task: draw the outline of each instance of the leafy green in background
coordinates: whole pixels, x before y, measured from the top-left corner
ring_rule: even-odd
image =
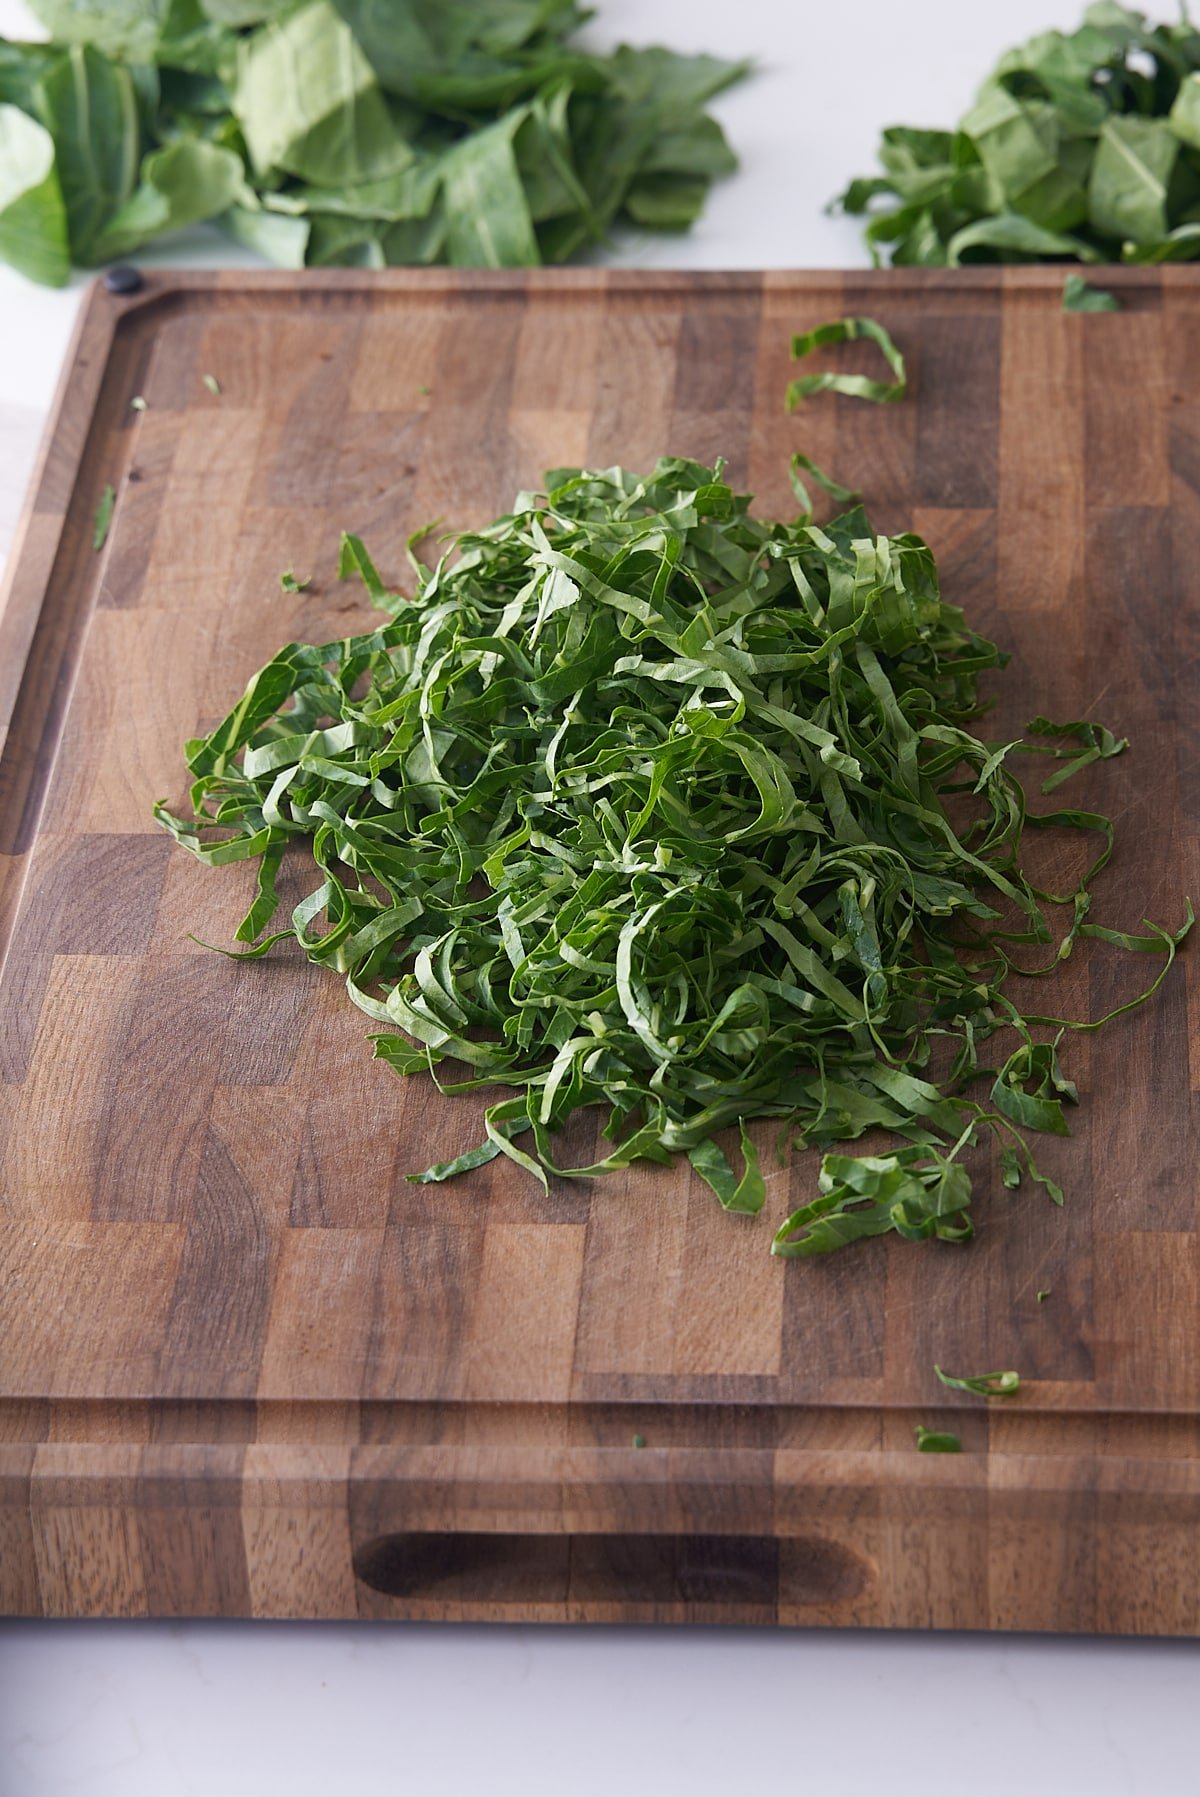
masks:
[[[31,0],[55,40],[49,45],[0,42],[0,255],[36,280],[61,284],[73,264],[92,266],[132,255],[160,234],[215,218],[235,237],[283,266],[427,263],[497,266],[558,262],[605,238],[619,221],[659,230],[685,230],[699,214],[712,181],[736,166],[720,127],[704,109],[710,98],[745,73],[746,66],[657,48],[590,53],[570,41],[588,13],[566,0],[151,0]]]
[[[50,285],[61,285],[69,277],[70,259],[66,213],[56,168],[54,141],[45,127],[12,104],[0,104],[0,256],[32,279]]]
[[[509,1087],[483,1110],[483,1139],[414,1176],[435,1183],[506,1155],[540,1183],[684,1156],[728,1211],[752,1215],[764,1205],[767,1182],[747,1122],[775,1118],[781,1139],[830,1149],[879,1128],[900,1141],[890,1153],[824,1155],[817,1194],[777,1231],[773,1252],[803,1258],[883,1234],[960,1243],[971,1236],[969,1157],[995,1136],[1005,1185],[1038,1178],[1028,1133],[1063,1134],[1076,1093],[1057,1056],[1066,1029],[1099,1027],[1024,1013],[1009,994],[1017,973],[1049,972],[1067,950],[1052,944],[1087,935],[1163,957],[1155,991],[1188,928],[1129,936],[1088,922],[1091,881],[1111,852],[1112,826],[1097,814],[1062,807],[1031,818],[1009,756],[1024,746],[975,736],[978,676],[1007,659],[941,597],[932,552],[915,534],[878,535],[859,506],[825,524],[760,522],[716,468],[671,458],[650,472],[558,470],[487,529],[455,537],[409,601],[388,590],[359,538],[343,537],[338,572],[360,577],[381,616],[374,630],[335,643],[288,645],[255,676],[226,720],[187,747],[192,815],[155,807],[159,822],[204,863],[258,862],[257,894],[237,934],[252,959],[286,936],[345,979],[350,996],[379,1027],[375,1053],[401,1075],[431,1074],[449,1091]],[[1094,836],[1099,850],[1074,891],[1050,897],[1022,869],[1024,832],[1031,823]],[[1124,746],[1097,725],[1033,722],[1067,772]],[[576,1109],[600,1107],[606,1143],[591,1166],[562,1167],[555,1137]],[[306,845],[316,881],[277,933],[275,876],[287,847]],[[992,1066],[984,1053],[993,1036],[1007,1039]],[[736,1165],[717,1134],[736,1134]]]
[[[1046,32],[1003,56],[980,90],[975,104],[952,131],[894,126],[884,132],[879,151],[882,174],[853,181],[836,203],[849,214],[871,214],[864,233],[873,258],[899,265],[1058,260],[1149,263],[1200,257],[1200,32],[1189,20],[1161,25],[1109,0],[1089,7],[1075,33]]]

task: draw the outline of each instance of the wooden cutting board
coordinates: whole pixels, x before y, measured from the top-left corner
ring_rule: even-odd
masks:
[[[13,1613],[725,1621],[1181,1633],[1200,1631],[1200,1245],[1188,1004],[1200,989],[1187,953],[1157,1002],[1068,1050],[1083,1096],[1074,1137],[1042,1157],[1068,1189],[1065,1210],[977,1171],[979,1235],[969,1249],[880,1241],[812,1265],[771,1259],[771,1231],[814,1188],[813,1156],[773,1173],[759,1220],[725,1216],[682,1163],[543,1195],[503,1161],[445,1188],[410,1186],[403,1176],[478,1139],[480,1107],[375,1064],[342,986],[292,953],[236,966],[189,940],[228,941],[247,899],[246,869],[206,870],[174,848],[149,816],[155,797],[184,798],[181,741],[222,716],[252,670],[289,636],[321,640],[366,622],[356,591],[333,578],[339,530],[362,533],[385,574],[401,575],[406,534],[432,517],[478,524],[556,464],[725,456],[765,513],[790,509],[786,459],[798,446],[865,491],[881,528],[914,527],[934,544],[948,596],[1015,651],[994,729],[1015,736],[1028,716],[1101,714],[1133,749],[1072,789],[1118,818],[1119,849],[1097,899],[1108,922],[1177,921],[1199,887],[1196,669],[1200,635],[1200,278],[1188,269],[1105,274],[1124,304],[1115,316],[1063,315],[1061,270],[875,274],[155,274],[130,298],[92,291],[12,565],[0,631],[0,1173],[3,1303],[0,1379],[0,1598]],[[909,355],[911,398],[887,409],[826,397],[784,414],[790,332],[858,312],[882,319]],[[1096,1015],[1135,990],[1147,963],[1104,951],[1075,955],[1053,992],[1068,1013]],[[1021,1394],[990,1406],[939,1386],[934,1361],[960,1372],[1018,1368]],[[961,1456],[918,1455],[917,1422],[958,1431]],[[92,549],[93,515],[106,482],[118,496],[106,546]],[[286,567],[313,582],[297,599],[279,591]],[[566,1148],[587,1158],[590,1118]]]

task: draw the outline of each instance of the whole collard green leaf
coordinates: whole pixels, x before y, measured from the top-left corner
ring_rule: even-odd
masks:
[[[1200,149],[1200,73],[1193,72],[1182,82],[1168,118],[1170,128],[1179,140],[1195,149]]]
[[[280,170],[333,187],[394,174],[414,159],[406,132],[415,122],[401,117],[382,92],[372,68],[350,30],[326,0],[312,0],[242,42],[234,105],[256,172],[263,176]]]
[[[1079,237],[1052,232],[1015,213],[1003,213],[969,224],[956,231],[945,246],[945,261],[950,266],[960,265],[971,251],[982,248],[997,254],[998,259],[1014,261],[1057,259],[1072,257],[1084,262],[1096,262],[1102,259],[1101,253]]]
[[[179,139],[148,155],[143,161],[139,187],[111,221],[91,252],[97,262],[126,258],[159,233],[197,223],[224,213],[234,202],[243,185],[243,164],[237,154],[202,141]]]
[[[352,217],[315,213],[310,216],[306,260],[310,266],[325,266],[330,265],[382,269],[386,264],[379,227],[370,221]]]
[[[278,18],[294,4],[296,0],[202,0],[203,9],[208,18],[220,24],[233,28],[254,26]]]
[[[447,225],[447,260],[455,265],[495,267],[537,265],[541,259],[514,148],[514,139],[526,116],[518,110],[456,144],[443,158],[441,171],[442,193]]]
[[[705,54],[683,55],[658,46],[634,47],[621,45],[613,55],[608,76],[616,93],[630,104],[655,108],[664,123],[677,126],[693,118],[700,107],[750,70],[749,61],[734,63]]]
[[[631,184],[623,202],[623,213],[636,224],[657,230],[680,231],[689,229],[702,212],[708,189],[707,178],[668,174],[652,175],[638,175]]]
[[[1200,215],[1200,35],[1188,21],[1157,26],[1139,12],[1106,2],[1089,7],[1077,32],[1046,32],[1002,56],[955,133],[893,127],[885,133],[878,153],[884,174],[851,182],[838,202],[847,213],[870,216],[864,234],[873,255],[906,264],[1036,260],[1131,261],[1185,260],[1200,256],[1200,235],[1192,229]]]
[[[31,12],[46,26],[55,42],[90,47],[97,51],[138,61],[153,61],[170,16],[186,9],[192,22],[201,15],[195,0],[28,0]]]
[[[55,147],[48,130],[16,106],[0,103],[0,256],[32,279],[47,285],[64,285],[70,273],[70,255],[66,213],[55,167]]]
[[[1002,207],[1053,233],[1071,230],[1086,219],[1088,211],[1086,184],[1089,156],[1086,145],[1062,131],[1052,105],[1018,100],[998,84],[986,87],[974,109],[961,121],[960,131],[970,141],[996,194],[1003,196]]]
[[[32,116],[36,115],[34,95],[38,83],[58,60],[61,52],[58,46],[36,43],[11,43],[0,39],[0,104],[15,105]]]
[[[667,173],[682,177],[693,176],[717,177],[734,172],[737,162],[719,123],[707,114],[696,112],[685,117],[677,126],[668,125],[659,133],[642,165],[641,175]]]
[[[212,73],[230,67],[234,40],[213,11],[198,0],[36,0],[32,8],[51,31],[57,44],[87,47],[106,56],[124,60],[130,67],[153,65]]]
[[[443,0],[335,0],[338,10],[352,30],[385,90],[436,112],[452,115],[503,110],[533,96],[550,80],[581,75],[589,70],[589,58],[564,53],[564,40],[588,15],[571,0],[457,0],[450,6]]]
[[[387,266],[408,265],[429,265],[446,261],[447,229],[446,211],[439,198],[437,205],[425,218],[399,221],[384,228],[379,235]]]
[[[1180,141],[1165,123],[1132,117],[1118,117],[1107,120],[1099,137],[1092,168],[1089,192],[1089,218],[1097,234],[1137,244],[1159,241],[1167,232],[1167,192],[1181,147]]]
[[[40,119],[54,139],[56,169],[66,211],[72,261],[91,264],[104,231],[133,192],[140,160],[141,134],[135,88],[128,70],[90,47],[75,45],[64,51],[38,83],[33,99]]]
[[[591,212],[591,202],[575,167],[569,120],[572,89],[564,84],[547,97],[539,97],[529,103],[514,135],[513,145],[528,210],[535,227],[561,220],[578,221],[584,230],[599,238],[601,234]]]
[[[633,49],[622,45],[610,60],[610,91],[581,98],[576,110],[581,124],[576,136],[577,167],[598,219],[605,230],[626,209],[636,222],[638,206],[654,208],[656,197],[635,196],[631,207],[626,205],[641,176],[662,169],[663,144],[679,146],[697,127],[706,101],[746,73],[749,65],[729,63],[707,56],[684,57],[655,47]],[[665,204],[661,187],[657,195],[658,209],[667,211],[671,228],[680,228],[694,197],[686,192],[678,195],[674,205]],[[707,160],[716,154],[715,139],[725,140],[713,120],[702,151]],[[686,180],[687,171],[678,168],[669,172]]]
[[[282,214],[264,207],[252,192],[244,189],[235,203],[219,216],[218,222],[231,237],[281,267],[298,269],[305,267],[312,225],[308,218]]]
[[[372,181],[335,188],[297,186],[284,193],[265,193],[262,197],[265,206],[300,217],[315,211],[388,223],[427,218],[437,202],[441,178],[441,158],[425,157],[412,163],[397,174]]]

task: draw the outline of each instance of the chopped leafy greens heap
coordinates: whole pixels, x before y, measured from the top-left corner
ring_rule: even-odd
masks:
[[[489,528],[460,536],[434,568],[420,565],[413,600],[387,592],[361,542],[344,538],[340,573],[358,572],[384,616],[373,633],[322,645],[290,644],[259,672],[224,723],[187,747],[194,817],[155,812],[176,839],[209,864],[258,859],[258,894],[237,934],[255,957],[292,933],[311,959],[344,974],[351,998],[382,1027],[375,1053],[402,1075],[465,1066],[451,1089],[512,1087],[486,1109],[484,1142],[418,1176],[436,1182],[504,1153],[542,1182],[685,1155],[729,1210],[757,1212],[766,1193],[748,1121],[779,1119],[783,1137],[829,1147],[879,1127],[903,1139],[893,1153],[825,1156],[817,1196],[777,1232],[775,1253],[809,1256],[879,1233],[960,1241],[971,1234],[965,1150],[996,1134],[1004,1184],[1035,1177],[1025,1132],[1065,1133],[1075,1091],[1057,1056],[1063,1021],[1024,1013],[1009,991],[1022,952],[1050,971],[1082,935],[1165,956],[1159,985],[1187,928],[1129,936],[1089,922],[1090,883],[1113,847],[1109,821],[1080,809],[1031,815],[1009,758],[1026,746],[1060,761],[1044,790],[1125,746],[1097,724],[1033,722],[1029,746],[975,736],[978,677],[1007,659],[940,596],[933,554],[916,535],[878,536],[858,506],[825,525],[757,521],[717,467],[664,459],[647,478],[619,469],[555,472]],[[1022,837],[1031,825],[1092,833],[1098,850],[1078,889],[1052,897],[1022,871]],[[307,841],[319,878],[282,931],[264,936],[278,907],[274,879],[287,846]],[[603,1107],[607,1146],[590,1167],[558,1167],[554,1134],[581,1105]],[[743,1168],[735,1171],[714,1135],[740,1124]],[[980,1056],[997,1031],[1009,1044],[991,1068]],[[1069,919],[1060,944],[1051,946],[1054,907]]]
[[[55,40],[49,44],[0,41],[0,255],[37,281],[60,285],[73,265],[93,266],[130,256],[161,234],[209,219],[283,266],[436,263],[497,266],[559,262],[605,237],[618,220],[660,230],[685,230],[699,215],[712,180],[736,167],[720,126],[704,109],[709,98],[745,73],[746,65],[654,48],[591,53],[567,41],[590,14],[571,0],[30,0]]]
[[[954,265],[967,262],[1016,262],[1070,259],[1086,263],[1183,261],[1200,258],[1200,30],[1187,19],[1161,26],[1111,0],[1099,0],[1073,34],[1050,31],[1005,54],[954,131],[896,126],[884,131],[878,155],[885,173],[853,181],[836,203],[849,214],[873,213],[864,234],[876,262],[885,253],[893,264]]]

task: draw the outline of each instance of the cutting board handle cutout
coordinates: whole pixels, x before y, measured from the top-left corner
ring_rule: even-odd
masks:
[[[449,1533],[424,1531],[387,1534],[366,1542],[354,1555],[355,1576],[374,1591],[399,1599],[444,1598],[457,1602],[526,1603],[596,1602],[773,1606],[780,1596],[781,1563],[788,1602],[826,1604],[858,1596],[875,1569],[842,1542],[818,1538],[787,1540],[751,1535]]]

